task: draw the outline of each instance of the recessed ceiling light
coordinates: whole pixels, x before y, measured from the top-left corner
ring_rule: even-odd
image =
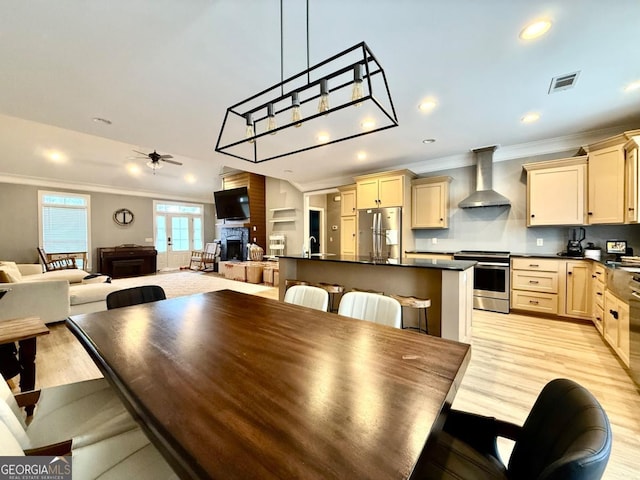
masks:
[[[45,155],[51,162],[55,163],[62,164],[67,162],[67,158],[65,155],[58,151],[54,150],[50,150],[46,152],[45,151]]]
[[[111,125],[113,123],[109,120],[104,118],[98,117],[93,117],[92,120],[97,123],[102,123],[107,125]]]
[[[141,173],[141,169],[139,165],[131,163],[127,165],[127,171],[132,175],[136,176],[140,174]]]
[[[629,92],[634,91],[640,89],[640,80],[633,82],[626,86],[624,89],[625,92]]]
[[[195,183],[196,181],[196,177],[192,174],[186,174],[184,178],[187,183]]]
[[[434,98],[428,98],[421,102],[418,107],[420,111],[425,112],[429,112],[431,111],[436,107],[437,103]]]
[[[367,157],[367,153],[363,151],[357,153],[357,159],[363,161],[361,160],[365,160]]]
[[[522,123],[531,123],[535,122],[540,119],[540,114],[536,112],[532,112],[525,114],[521,119]]]
[[[541,36],[545,34],[551,27],[551,22],[548,20],[538,20],[526,26],[520,33],[519,37],[524,40],[530,40]]]
[[[317,140],[321,143],[326,143],[329,141],[330,137],[328,133],[319,133],[317,137]]]
[[[424,139],[422,142],[425,144],[430,144],[435,142],[436,140],[434,138],[430,138],[428,139]]]
[[[376,124],[374,120],[372,119],[366,119],[361,123],[361,127],[365,130],[370,130],[374,128]]]

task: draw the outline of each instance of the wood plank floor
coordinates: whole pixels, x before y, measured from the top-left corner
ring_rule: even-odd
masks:
[[[609,416],[614,434],[612,454],[604,479],[621,479],[640,478],[640,393],[617,359],[603,341],[593,326],[586,324],[546,319],[514,314],[507,315],[475,310],[473,321],[472,359],[454,403],[455,408],[498,417],[522,424],[541,389],[551,379],[561,377],[571,378],[586,387],[599,399]],[[36,384],[39,388],[99,377],[100,373],[83,349],[63,324],[52,325],[51,334],[38,339],[37,376]],[[277,289],[273,288],[259,294],[277,300]],[[508,455],[510,444],[501,442],[501,451]]]

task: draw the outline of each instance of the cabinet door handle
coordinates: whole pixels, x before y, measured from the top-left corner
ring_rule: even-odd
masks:
[[[609,312],[612,315],[614,319],[618,319],[618,312],[614,310],[610,309]]]
[[[536,268],[540,267],[539,266],[538,264],[529,264],[529,267]]]
[[[634,211],[634,208],[633,207],[629,207],[628,210],[630,211]]]
[[[592,276],[591,274],[592,278],[597,278],[596,275],[592,274]]]
[[[534,218],[535,216],[535,214],[531,214],[531,218]]]
[[[570,271],[566,273],[569,275],[572,275],[572,272]]]
[[[529,283],[532,284],[539,284],[539,281],[534,280],[530,280]]]
[[[593,212],[588,212],[588,215],[593,215]]]
[[[539,301],[535,300],[530,300],[529,303],[532,304],[536,305],[539,304]]]
[[[601,275],[601,273],[602,272],[598,271],[597,270],[596,275]]]
[[[600,292],[596,292],[596,295],[600,296],[604,295]]]

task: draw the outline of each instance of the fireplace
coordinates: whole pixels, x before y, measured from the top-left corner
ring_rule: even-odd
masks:
[[[249,229],[240,227],[232,227],[228,228],[223,228],[221,234],[221,260],[226,261],[236,260],[241,261],[247,260],[247,247],[249,239]]]

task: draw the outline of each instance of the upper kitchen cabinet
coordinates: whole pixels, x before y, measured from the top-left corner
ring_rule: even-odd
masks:
[[[397,171],[366,175],[356,177],[356,200],[358,209],[385,207],[401,207],[405,206],[405,193],[409,187],[408,186],[411,179],[415,178],[415,174],[406,169]]]
[[[340,187],[337,188],[341,193],[341,216],[347,216],[356,215],[357,211],[356,192],[356,184]]]
[[[572,225],[586,224],[585,206],[586,200],[587,155],[570,158],[524,164],[523,168],[527,171],[527,226]]]
[[[625,179],[626,183],[625,196],[625,223],[639,223],[640,198],[639,191],[640,180],[639,157],[640,135],[635,135],[624,145],[625,153]]]
[[[585,147],[588,154],[588,211],[587,224],[620,224],[625,222],[624,206],[625,202],[625,169],[624,146],[628,139],[622,134]]]
[[[448,228],[449,204],[449,184],[453,178],[446,176],[436,176],[438,177],[420,178],[412,180],[412,206],[411,227],[414,229]]]

